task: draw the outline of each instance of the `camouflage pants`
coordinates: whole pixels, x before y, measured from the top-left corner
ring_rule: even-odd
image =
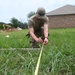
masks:
[[[39,43],[37,43],[30,35],[30,46],[34,48],[39,48]],[[44,34],[43,29],[39,30],[41,31],[35,32],[34,33],[36,36],[37,37],[39,38],[40,36],[44,41]]]

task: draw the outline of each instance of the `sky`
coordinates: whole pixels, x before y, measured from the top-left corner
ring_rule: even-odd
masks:
[[[11,18],[15,17],[17,19],[22,22],[27,22],[27,18],[28,20],[27,15],[32,11],[36,12],[39,7],[41,7],[45,8],[46,12],[49,12],[56,9],[66,5],[68,4],[73,5],[75,5],[75,0],[0,0],[0,22],[10,23]]]

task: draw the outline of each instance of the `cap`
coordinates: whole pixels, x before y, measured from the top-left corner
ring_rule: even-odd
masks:
[[[44,8],[40,7],[39,9],[38,7],[36,14],[41,18],[43,18],[44,17],[46,12]]]

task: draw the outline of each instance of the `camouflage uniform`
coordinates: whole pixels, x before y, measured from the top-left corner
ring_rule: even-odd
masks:
[[[34,34],[38,37],[42,37],[40,38],[44,39],[44,34],[43,29],[44,31],[43,27],[45,23],[48,23],[48,17],[46,15],[42,16],[43,17],[39,20],[37,17],[37,16],[41,17],[40,16],[36,14],[34,15],[33,16],[29,18],[28,22],[28,26],[29,28],[33,28],[34,30]],[[38,47],[37,43],[31,36],[30,39],[31,46],[36,47]],[[36,10],[39,11],[39,10],[40,9]]]

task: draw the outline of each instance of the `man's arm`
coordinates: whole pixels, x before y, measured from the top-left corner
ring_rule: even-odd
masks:
[[[44,44],[47,44],[48,42],[48,24],[46,22],[44,25],[44,36],[45,40],[44,38]]]
[[[36,42],[43,43],[43,40],[40,38],[36,37],[36,35],[34,33],[34,29],[33,28],[29,28],[29,31],[31,36]]]
[[[48,39],[48,24],[46,22],[44,25],[44,37],[47,37]]]
[[[38,39],[34,33],[34,29],[33,28],[29,28],[29,32],[32,38],[36,41],[38,41]]]

